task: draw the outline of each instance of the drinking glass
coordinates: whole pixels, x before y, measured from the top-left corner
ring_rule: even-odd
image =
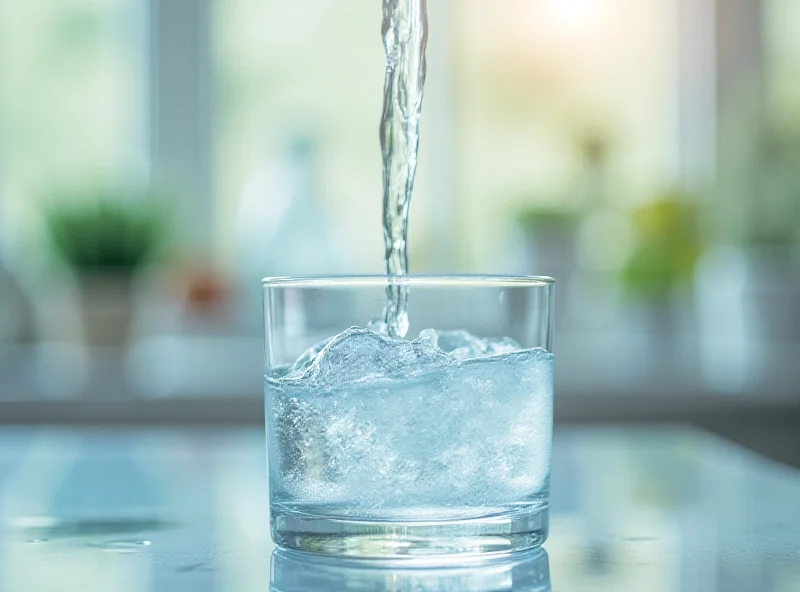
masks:
[[[265,332],[265,405],[269,468],[272,537],[279,546],[305,551],[368,558],[501,554],[540,546],[548,536],[550,463],[553,419],[553,279],[541,277],[461,276],[411,276],[268,278],[263,281]],[[409,328],[405,338],[387,336],[383,322],[387,291],[399,289],[407,291]]]

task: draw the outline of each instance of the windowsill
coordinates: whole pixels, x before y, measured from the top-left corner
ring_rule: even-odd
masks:
[[[262,391],[263,342],[260,337],[231,335],[197,336],[164,335],[139,341],[128,349],[112,348],[97,349],[88,354],[85,348],[72,345],[44,344],[5,348],[0,355],[0,401],[38,402],[55,401],[133,402],[167,400],[217,400],[224,401],[260,399]],[[604,400],[662,401],[664,410],[698,399],[731,404],[733,399],[758,403],[800,401],[800,368],[794,361],[800,358],[798,345],[762,346],[743,357],[750,365],[744,368],[733,358],[718,358],[727,354],[723,348],[710,361],[693,336],[674,336],[669,344],[655,342],[646,335],[560,335],[556,344],[556,398],[591,401],[601,408]]]

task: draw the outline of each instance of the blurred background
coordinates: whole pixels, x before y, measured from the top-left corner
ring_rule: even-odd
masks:
[[[375,0],[225,0],[28,0],[23,3],[0,0],[0,421],[259,421],[262,361],[260,279],[267,275],[382,272],[381,167],[378,134],[384,67],[379,27],[382,7]],[[599,420],[704,417],[726,410],[773,411],[800,401],[800,259],[800,2],[784,0],[504,0],[502,8],[481,0],[437,0],[430,3],[429,75],[423,114],[419,169],[410,222],[410,259],[413,272],[536,273],[558,280],[557,334],[559,418]]]

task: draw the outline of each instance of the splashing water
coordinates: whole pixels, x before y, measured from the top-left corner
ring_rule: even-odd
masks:
[[[382,33],[386,56],[386,72],[383,110],[380,131],[383,165],[383,193],[384,205],[383,218],[386,272],[390,276],[400,276],[408,274],[407,239],[409,207],[416,173],[419,138],[419,125],[426,71],[425,55],[428,31],[426,0],[384,0]],[[390,280],[387,290],[387,302],[384,319],[389,334],[394,337],[404,337],[409,327],[407,311],[408,287]]]
[[[266,378],[269,440],[272,500],[288,511],[387,519],[416,514],[417,518],[444,519],[450,516],[485,516],[523,507],[541,507],[547,499],[552,428],[553,355],[542,349],[524,349],[509,338],[481,338],[462,331],[423,330],[417,339],[397,338],[355,326],[312,347],[292,365]]]

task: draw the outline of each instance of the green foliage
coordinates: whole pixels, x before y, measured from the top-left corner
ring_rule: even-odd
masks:
[[[168,226],[165,208],[156,201],[154,195],[142,196],[131,195],[120,192],[93,192],[87,200],[87,193],[80,199],[61,198],[52,201],[45,211],[45,221],[52,247],[64,262],[76,269],[83,270],[131,273],[156,257],[166,238]]]
[[[527,208],[519,212],[516,217],[517,221],[523,228],[528,229],[534,232],[546,232],[551,234],[560,233],[571,233],[575,231],[579,223],[579,216],[574,211],[566,209],[548,208]]]
[[[638,241],[627,263],[622,269],[621,278],[622,285],[629,294],[647,301],[666,301],[677,286],[691,284],[695,266],[701,252],[700,237],[697,208],[682,196],[675,194],[666,194],[656,201],[632,212],[631,217],[638,236]]]

